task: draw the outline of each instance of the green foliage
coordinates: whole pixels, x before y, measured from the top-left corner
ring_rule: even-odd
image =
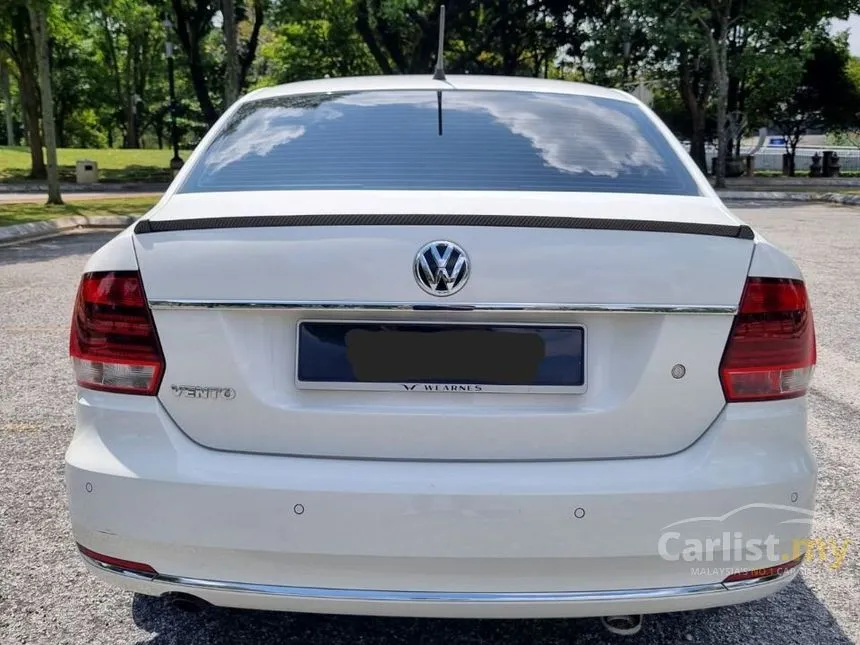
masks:
[[[771,100],[768,111],[774,125],[787,139],[787,149],[793,154],[800,137],[810,129],[848,130],[857,125],[857,116],[860,112],[860,91],[849,75],[847,43],[844,38],[831,38],[820,32],[812,37],[807,46],[807,57],[803,64],[800,74],[791,66],[786,65],[781,68],[790,80],[796,80],[795,84],[773,87],[768,95]]]
[[[114,104],[117,128],[123,132],[126,147],[138,147],[141,126],[148,116],[151,99],[150,85],[156,77],[163,78],[163,31],[158,19],[158,13],[154,7],[135,0],[96,0],[91,25],[91,34],[97,51],[95,59],[107,81],[96,88],[100,95]]]
[[[605,13],[605,2],[597,0],[579,0],[535,2],[531,0],[479,0],[474,2],[446,3],[446,60],[448,71],[455,72],[547,75],[558,57],[573,58],[580,56],[588,37],[585,27],[592,21]],[[356,28],[382,71],[388,73],[431,73],[435,64],[441,0],[356,0]]]
[[[825,20],[860,10],[860,0],[689,0],[677,4],[654,0],[356,0],[233,0],[238,34],[238,59],[243,90],[303,79],[383,73],[432,74],[437,48],[439,6],[446,2],[446,68],[451,73],[517,74],[584,81],[628,89],[643,80],[654,93],[654,107],[679,137],[691,142],[693,156],[704,166],[705,143],[716,137],[718,109],[743,113],[751,131],[767,123],[801,121],[803,128],[822,126],[860,132],[860,112],[847,86],[860,87],[860,60],[845,59],[844,44],[824,35]],[[170,145],[170,114],[165,39],[174,43],[177,122],[183,148],[194,145],[224,109],[226,53],[221,0],[54,0],[48,4],[57,138],[61,146],[150,148]],[[25,128],[27,122],[38,122],[40,111],[25,0],[0,0],[0,53],[11,69],[13,127],[20,140],[31,142],[36,164],[39,128]],[[140,171],[108,170],[128,177],[161,171],[165,164],[133,163]],[[715,65],[714,44],[725,47],[727,65]],[[727,70],[729,88],[721,88],[719,68]],[[26,174],[26,154],[16,167]],[[166,32],[162,22],[166,18],[173,24]],[[61,163],[65,178],[71,166]],[[723,35],[721,17],[729,21]]]
[[[304,2],[281,5],[275,16],[278,25],[266,33],[265,40],[261,45],[259,75],[256,85],[261,86],[318,78],[324,76],[352,76],[379,73],[379,67],[355,29],[356,13],[355,0],[313,0]]]
[[[855,87],[860,88],[860,57],[853,56],[848,61],[846,68],[846,73],[848,77],[855,86]]]
[[[77,148],[107,148],[107,135],[102,127],[95,109],[88,107],[72,111],[65,121],[63,131],[64,141],[59,141],[63,145],[68,144]]]
[[[759,58],[760,66],[750,69],[748,82],[752,89],[746,105],[748,117],[752,123],[771,126],[776,108],[788,99],[801,82],[807,60],[811,54],[810,42],[806,42],[791,53],[780,47],[768,52],[762,52]]]
[[[172,25],[171,38],[175,38],[178,48],[184,58],[183,65],[187,74],[190,88],[199,108],[198,114],[206,124],[213,125],[224,107],[225,59],[225,37],[221,29],[224,24],[220,0],[149,0],[154,4],[160,5]],[[234,0],[235,18],[239,40],[238,64],[240,89],[254,84],[250,77],[268,11],[283,4],[277,0]]]

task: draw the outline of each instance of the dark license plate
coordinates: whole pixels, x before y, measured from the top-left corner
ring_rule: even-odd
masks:
[[[396,389],[488,391],[524,390],[583,391],[585,383],[585,332],[582,326],[528,326],[508,325],[303,322],[299,324],[297,379],[301,387],[332,389]]]

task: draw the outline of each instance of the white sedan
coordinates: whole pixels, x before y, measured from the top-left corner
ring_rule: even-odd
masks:
[[[806,440],[806,392],[816,359],[813,321],[802,276],[795,264],[726,209],[679,143],[647,107],[621,91],[559,81],[475,76],[325,79],[259,90],[238,101],[212,128],[155,208],[88,260],[74,307],[70,348],[77,384],[77,428],[65,459],[73,534],[89,571],[113,585],[180,603],[308,612],[441,617],[603,617],[615,631],[636,630],[642,614],[712,607],[762,598],[791,582],[808,544],[817,470]]]

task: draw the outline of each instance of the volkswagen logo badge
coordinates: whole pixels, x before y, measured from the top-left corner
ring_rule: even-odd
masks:
[[[429,243],[422,247],[417,254],[414,263],[414,274],[417,282],[424,291],[435,296],[449,296],[461,290],[468,279],[470,272],[470,263],[468,257],[461,247],[451,241],[438,240]]]

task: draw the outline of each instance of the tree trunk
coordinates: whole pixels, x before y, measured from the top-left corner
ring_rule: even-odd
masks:
[[[799,143],[800,135],[795,138],[793,137],[789,138],[790,151],[789,164],[789,176],[794,177],[796,173],[796,150]]]
[[[265,8],[266,5],[264,0],[254,0],[254,23],[248,40],[246,45],[244,55],[239,56],[239,78],[237,86],[237,96],[246,85],[247,76],[251,66],[254,62],[259,44],[259,37],[264,22]]]
[[[31,165],[30,178],[37,179],[45,179],[47,175],[43,152],[43,141],[39,125],[40,116],[38,92],[29,73],[22,72],[19,76],[19,94],[21,105],[23,122],[26,130],[27,140],[31,155]]]
[[[138,104],[135,85],[135,69],[137,62],[135,54],[137,50],[137,45],[135,40],[138,36],[129,35],[126,53],[126,60],[124,72],[125,78],[126,110],[126,148],[133,149],[139,148],[138,125],[138,120],[137,116]]]
[[[708,174],[708,165],[706,155],[706,128],[707,106],[710,87],[702,85],[698,73],[693,72],[692,67],[685,58],[686,54],[682,52],[682,63],[679,69],[679,91],[690,118],[691,132],[690,154],[695,163],[699,166],[703,173]]]
[[[21,106],[22,119],[31,155],[31,164],[30,179],[46,179],[47,173],[43,153],[43,141],[39,125],[40,120],[39,93],[35,72],[37,65],[30,25],[29,11],[24,6],[18,6],[11,14],[15,45],[18,56],[17,64],[18,70],[19,99]]]
[[[31,25],[37,58],[42,109],[42,120],[47,156],[48,204],[63,204],[60,192],[53,110],[53,99],[51,81],[46,10],[44,6],[36,0],[29,5]]]
[[[195,48],[189,54],[189,64],[192,83],[196,95],[204,118],[209,126],[214,125],[217,120],[219,115],[213,104],[206,81],[204,66],[199,45],[194,45]]]
[[[716,188],[726,188],[726,171],[727,149],[730,144],[728,140],[726,124],[727,114],[726,104],[727,92],[727,79],[721,72],[718,81],[717,114],[717,125],[718,141],[717,162],[715,173],[716,180],[715,185]]]
[[[718,38],[715,43],[712,38],[711,44],[714,61],[714,70],[717,77],[717,121],[718,147],[715,188],[726,188],[726,166],[728,146],[726,123],[729,88],[728,55],[728,40],[729,18],[727,14],[720,17],[720,29]]]
[[[66,117],[65,110],[62,103],[56,114],[55,125],[56,139],[58,147],[63,148],[67,147],[67,143],[65,137],[65,123]]]
[[[163,131],[164,123],[164,119],[157,119],[153,121],[153,129],[156,136],[157,144],[159,150],[163,150],[164,136]]]
[[[136,112],[137,108],[135,98],[134,91],[129,88],[129,92],[127,106],[126,110],[127,114],[126,133],[126,147],[130,149],[138,148],[139,146],[137,135]]]
[[[507,2],[503,2],[500,6],[500,13],[503,17],[502,18],[500,42],[502,62],[501,74],[511,76],[516,74],[519,60],[518,38],[514,31],[516,28],[512,23],[511,11]]]
[[[14,142],[13,111],[8,70],[7,64],[0,60],[0,91],[4,104],[6,143],[7,146],[14,146]]]
[[[219,115],[212,101],[207,83],[206,72],[203,57],[203,41],[209,30],[204,26],[212,19],[208,13],[193,12],[193,16],[188,13],[186,3],[181,0],[170,0],[176,17],[175,32],[187,57],[192,85],[205,121],[211,127],[217,120]],[[201,16],[207,20],[200,22]]]
[[[224,90],[224,111],[228,108],[238,99],[239,87],[239,61],[238,42],[234,0],[222,0],[223,29],[225,42],[225,67]]]
[[[394,71],[388,57],[382,49],[370,24],[369,16],[369,12],[366,0],[358,0],[356,8],[356,28],[358,32],[383,74],[391,75]]]
[[[704,174],[708,174],[708,167],[706,151],[706,113],[704,109],[698,109],[692,116],[692,122],[690,146],[690,155],[694,161]]]

